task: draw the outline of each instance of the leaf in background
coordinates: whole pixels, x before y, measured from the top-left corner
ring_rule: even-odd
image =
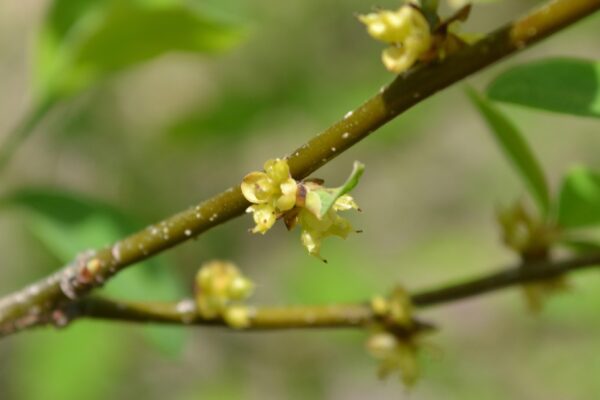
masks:
[[[321,89],[313,87],[306,77],[306,71],[298,72],[291,70],[286,73],[284,78],[274,77],[267,82],[261,84],[260,89],[235,86],[233,89],[225,87],[216,94],[212,104],[206,105],[196,105],[190,110],[176,117],[165,129],[166,134],[171,138],[177,141],[186,142],[210,139],[220,139],[227,140],[229,145],[238,143],[237,139],[249,134],[255,126],[264,123],[266,114],[270,122],[275,113],[289,113],[289,110],[298,109],[306,110],[311,102],[308,98],[311,91]]]
[[[488,96],[495,100],[527,106],[555,112],[584,116],[600,117],[600,62],[573,58],[550,58],[536,61],[511,68],[500,75],[491,83],[487,90]]]
[[[600,224],[600,175],[581,166],[571,168],[563,181],[559,196],[558,215],[558,222],[561,227],[568,228],[576,228],[587,227]]]
[[[39,36],[36,51],[36,81],[39,98],[64,98],[82,91],[109,75],[172,51],[211,53],[228,49],[240,41],[243,35],[241,30],[233,25],[217,21],[214,17],[188,2],[173,0],[53,0]]]
[[[123,379],[123,372],[128,355],[126,347],[127,339],[120,328],[99,322],[79,321],[75,324],[58,332],[53,330],[40,330],[32,332],[15,346],[15,354],[11,377],[12,389],[18,399],[27,400],[50,399],[73,400],[101,400],[114,397],[114,387],[119,387]]]
[[[496,107],[490,102],[472,89],[468,88],[467,93],[474,104],[486,121],[498,143],[523,180],[526,186],[539,206],[542,213],[547,214],[549,207],[549,192],[545,178],[542,169],[521,133],[513,123]]]
[[[134,231],[140,224],[110,206],[74,193],[61,192],[53,189],[34,188],[21,190],[0,200],[0,205],[24,207],[28,214],[26,221],[27,227],[42,244],[63,263],[71,262],[76,255],[82,251],[106,246]],[[145,301],[176,300],[182,297],[181,286],[169,266],[159,259],[154,258],[121,273],[106,286],[102,291],[110,296],[122,299]],[[154,326],[144,326],[145,333],[150,342],[170,354],[178,354],[182,348],[185,338],[185,331],[178,327]]]

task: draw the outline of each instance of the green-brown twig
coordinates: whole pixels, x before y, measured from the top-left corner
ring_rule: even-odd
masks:
[[[530,282],[551,278],[575,271],[600,266],[600,254],[590,254],[559,261],[551,261],[523,264],[504,269],[495,273],[434,289],[417,292],[410,296],[414,306],[421,308],[444,304]],[[227,323],[221,319],[205,319],[198,314],[193,300],[189,299],[174,303],[157,303],[121,301],[90,296],[70,304],[62,311],[59,321],[66,322],[80,318],[88,318],[127,322],[213,326],[227,327]],[[248,330],[308,329],[315,328],[363,328],[381,319],[368,304],[368,302],[352,304],[339,304],[323,306],[251,307]],[[430,325],[417,321],[415,329],[430,329]]]
[[[305,177],[341,153],[367,136],[379,127],[424,99],[499,60],[542,39],[592,13],[600,8],[600,0],[554,0],[525,16],[493,32],[472,46],[466,48],[438,63],[434,63],[418,68],[398,77],[378,94],[288,156],[292,176],[298,179]],[[85,253],[56,273],[17,292],[0,299],[0,336],[5,335],[32,325],[32,310],[41,316],[51,315],[52,311],[76,300],[127,267],[196,236],[212,227],[242,214],[248,205],[237,185],[212,198],[132,235],[107,248]]]

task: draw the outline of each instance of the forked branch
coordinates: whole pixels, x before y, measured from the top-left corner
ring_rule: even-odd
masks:
[[[459,51],[441,62],[429,64],[412,70],[398,77],[376,95],[353,111],[347,113],[342,119],[289,155],[289,165],[294,178],[302,179],[370,134],[382,125],[437,92],[484,68],[489,65],[537,42],[542,39],[592,13],[600,8],[600,0],[554,0],[491,33],[475,44]],[[153,256],[198,235],[207,230],[242,214],[248,205],[241,193],[239,187],[235,186],[201,203],[119,241],[110,247],[84,253],[74,261],[57,272],[19,291],[0,299],[0,336],[29,327],[49,318],[54,312],[76,301],[126,267]]]

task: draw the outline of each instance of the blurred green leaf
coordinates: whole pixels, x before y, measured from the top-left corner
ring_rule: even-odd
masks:
[[[578,166],[573,168],[569,171],[564,179],[560,190],[558,212],[558,221],[559,225],[565,228],[576,228],[587,227],[600,224],[600,174],[594,172],[582,166]]]
[[[79,252],[106,246],[132,232],[141,225],[120,211],[106,204],[77,194],[42,188],[29,188],[20,190],[0,200],[0,206],[17,206],[25,209],[28,214],[26,221],[27,227],[42,244],[63,263],[71,262]],[[116,298],[141,301],[176,300],[182,297],[181,286],[169,266],[159,259],[155,258],[122,272],[102,290],[106,294]],[[184,330],[178,327],[154,326],[145,326],[145,334],[151,343],[170,354],[178,354],[184,344],[185,334]]]
[[[39,35],[36,50],[36,80],[37,90],[41,98],[63,98],[78,93],[113,73],[173,51],[212,53],[227,49],[239,42],[243,35],[239,28],[221,22],[192,3],[174,0],[55,0],[51,5]]]
[[[539,206],[542,213],[547,214],[549,207],[549,192],[545,178],[542,169],[521,133],[513,123],[496,107],[490,102],[472,89],[468,88],[467,93],[474,104],[486,121],[498,143],[509,160],[515,167],[533,197]]]
[[[222,139],[227,141],[229,145],[236,144],[237,140],[249,134],[253,125],[264,116],[265,112],[271,112],[285,104],[289,100],[275,93],[262,94],[258,93],[227,93],[221,94],[215,104],[197,109],[177,117],[175,121],[165,128],[168,137],[181,142],[204,141],[208,139]]]
[[[600,62],[573,58],[550,58],[536,61],[514,67],[499,75],[490,85],[487,90],[488,96],[495,100],[527,106],[555,112],[584,116],[600,117]]]
[[[305,70],[299,71],[292,69],[286,73],[284,78],[275,76],[261,84],[259,90],[255,86],[249,87],[241,87],[237,85],[231,87],[223,86],[209,105],[197,106],[176,117],[165,129],[166,134],[172,139],[185,142],[210,139],[223,139],[227,141],[228,146],[238,142],[231,139],[238,139],[249,134],[254,126],[265,120],[265,114],[269,114],[269,120],[273,119],[273,114],[277,112],[287,112],[291,109],[299,109],[306,110],[312,103],[308,96],[315,90],[323,90],[317,85],[308,81]]]
[[[118,386],[128,355],[126,348],[128,340],[117,327],[96,322],[78,321],[76,324],[60,331],[42,330],[29,333],[25,340],[16,346],[11,379],[16,398],[24,400],[54,399],[69,400],[101,400],[114,397],[114,388]]]

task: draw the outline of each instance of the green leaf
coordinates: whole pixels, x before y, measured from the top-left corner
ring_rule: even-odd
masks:
[[[496,78],[487,89],[488,96],[495,100],[556,112],[582,116],[600,117],[600,62],[573,58],[551,58],[532,62],[509,69]]]
[[[496,107],[490,102],[472,89],[468,88],[467,93],[474,104],[486,121],[498,143],[509,160],[514,166],[538,205],[542,213],[547,214],[549,207],[549,192],[545,178],[542,169],[521,133],[513,123]]]
[[[336,200],[345,194],[349,193],[358,183],[364,171],[364,165],[356,160],[353,165],[353,169],[350,176],[342,186],[330,189],[321,189],[313,191],[318,195],[318,201],[312,202],[308,198],[305,206],[319,218],[322,218],[331,208],[334,204]]]
[[[172,51],[211,53],[227,49],[239,42],[243,35],[241,30],[233,26],[219,21],[190,2],[171,0],[53,0],[37,41],[35,71],[37,90],[41,98],[63,98],[76,94],[112,74]]]
[[[558,217],[558,221],[559,225],[565,228],[577,228],[593,226],[600,224],[600,174],[593,172],[582,166],[578,166],[571,169],[566,176],[563,181],[559,196]]]
[[[213,102],[207,106],[203,104],[192,105],[192,111],[176,117],[174,121],[165,129],[165,133],[176,141],[182,142],[214,140],[226,140],[228,146],[242,143],[239,139],[255,133],[267,114],[273,115],[282,112],[288,113],[291,108],[300,108],[305,110],[313,104],[308,98],[314,90],[325,90],[321,86],[307,80],[306,71],[289,70],[282,78],[274,77],[268,82],[264,82],[258,92],[252,88],[246,88],[236,85],[232,88],[224,87],[216,94]],[[236,119],[230,116],[236,114]]]
[[[71,262],[76,255],[82,251],[106,246],[134,231],[140,224],[120,211],[106,204],[77,194],[42,188],[31,188],[18,191],[0,200],[0,206],[17,206],[24,209],[27,213],[26,225],[35,237],[56,257],[63,263]],[[110,296],[122,299],[145,301],[170,300],[175,301],[182,297],[181,286],[171,268],[160,259],[155,258],[122,272],[101,291]],[[143,328],[150,342],[170,354],[177,354],[182,348],[185,338],[184,330],[178,327],[148,326]]]

